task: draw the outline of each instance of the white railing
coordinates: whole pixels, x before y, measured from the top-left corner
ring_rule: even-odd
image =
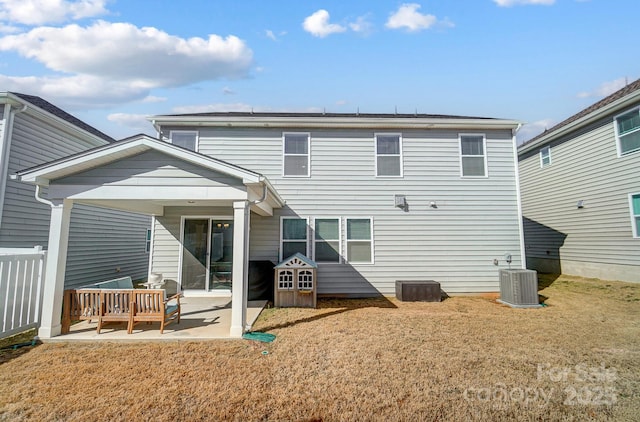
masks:
[[[38,326],[40,320],[46,253],[40,245],[30,249],[0,248],[0,338],[8,336]]]

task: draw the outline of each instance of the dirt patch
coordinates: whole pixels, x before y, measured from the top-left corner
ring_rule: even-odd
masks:
[[[0,365],[0,419],[9,420],[391,420],[637,420],[640,396],[640,285],[557,276],[541,292],[549,307],[537,309],[512,309],[486,297],[452,297],[440,303],[405,303],[383,298],[360,300],[320,300],[318,309],[266,309],[253,328],[277,334],[274,343],[239,341],[133,344],[111,343],[41,345]]]

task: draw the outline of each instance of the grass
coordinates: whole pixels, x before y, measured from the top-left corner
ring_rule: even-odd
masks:
[[[265,309],[253,328],[278,335],[273,344],[241,340],[198,342],[117,343],[50,343],[20,349],[22,353],[6,357],[7,350],[0,353],[0,420],[299,420],[303,421],[358,420],[630,420],[637,420],[640,395],[640,285],[565,277],[541,277],[540,283],[547,307],[540,309],[511,309],[487,297],[452,297],[441,303],[401,303],[394,299],[320,300],[318,309]]]

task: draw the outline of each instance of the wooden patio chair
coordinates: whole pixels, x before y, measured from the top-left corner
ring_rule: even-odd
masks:
[[[125,323],[130,324],[131,310],[131,303],[134,290],[124,289],[100,289],[100,297],[101,311],[98,318],[98,322],[97,333],[99,334],[105,323]]]
[[[61,333],[65,334],[69,333],[72,322],[83,320],[91,321],[93,319],[98,319],[101,311],[100,296],[101,290],[97,289],[73,289],[69,290],[65,290],[63,300],[63,312]]]
[[[166,326],[173,322],[179,323],[181,310],[180,303],[180,293],[165,299],[165,290],[160,289],[158,290],[134,290],[132,294],[131,311],[131,320],[129,324],[128,333],[131,334],[135,325],[140,322],[160,322],[160,333],[162,334]]]

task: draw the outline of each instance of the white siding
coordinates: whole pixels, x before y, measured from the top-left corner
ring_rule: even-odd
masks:
[[[278,256],[280,215],[298,215],[302,217],[373,217],[375,264],[321,264],[319,270],[319,294],[363,295],[378,292],[393,294],[395,280],[432,279],[440,282],[447,293],[496,291],[498,287],[498,268],[507,266],[502,257],[507,251],[513,255],[513,267],[521,267],[513,148],[510,131],[487,131],[488,179],[466,179],[460,177],[458,131],[431,131],[403,130],[404,178],[376,178],[374,131],[354,130],[299,130],[311,133],[311,178],[282,178],[282,129],[246,130],[199,128],[199,151],[203,153],[261,173],[268,177],[288,205],[271,218],[252,215],[250,259],[269,259],[276,263]],[[394,207],[394,194],[406,194],[409,207],[408,213]],[[431,200],[437,203],[438,209],[428,207]],[[493,259],[500,259],[500,267],[493,265]]]
[[[150,223],[150,217],[137,214],[123,213],[96,207],[76,205],[72,213],[66,281],[66,285],[80,285],[102,280],[122,274],[131,275],[134,279],[146,277],[148,265],[148,255],[145,251],[145,235]],[[25,112],[15,116],[9,160],[8,174],[88,149],[97,145],[38,119]],[[32,247],[37,244],[47,247],[50,215],[50,207],[34,200],[35,187],[8,179],[0,233],[0,247]],[[116,273],[118,266],[121,271]]]
[[[538,149],[521,157],[520,165],[526,249],[529,263],[532,268],[602,278],[640,281],[640,239],[633,239],[628,194],[640,192],[640,153],[634,153],[621,157],[617,157],[613,117],[608,115],[587,129],[570,135],[551,144],[552,164],[540,169]],[[578,200],[584,200],[584,209],[577,208]]]

